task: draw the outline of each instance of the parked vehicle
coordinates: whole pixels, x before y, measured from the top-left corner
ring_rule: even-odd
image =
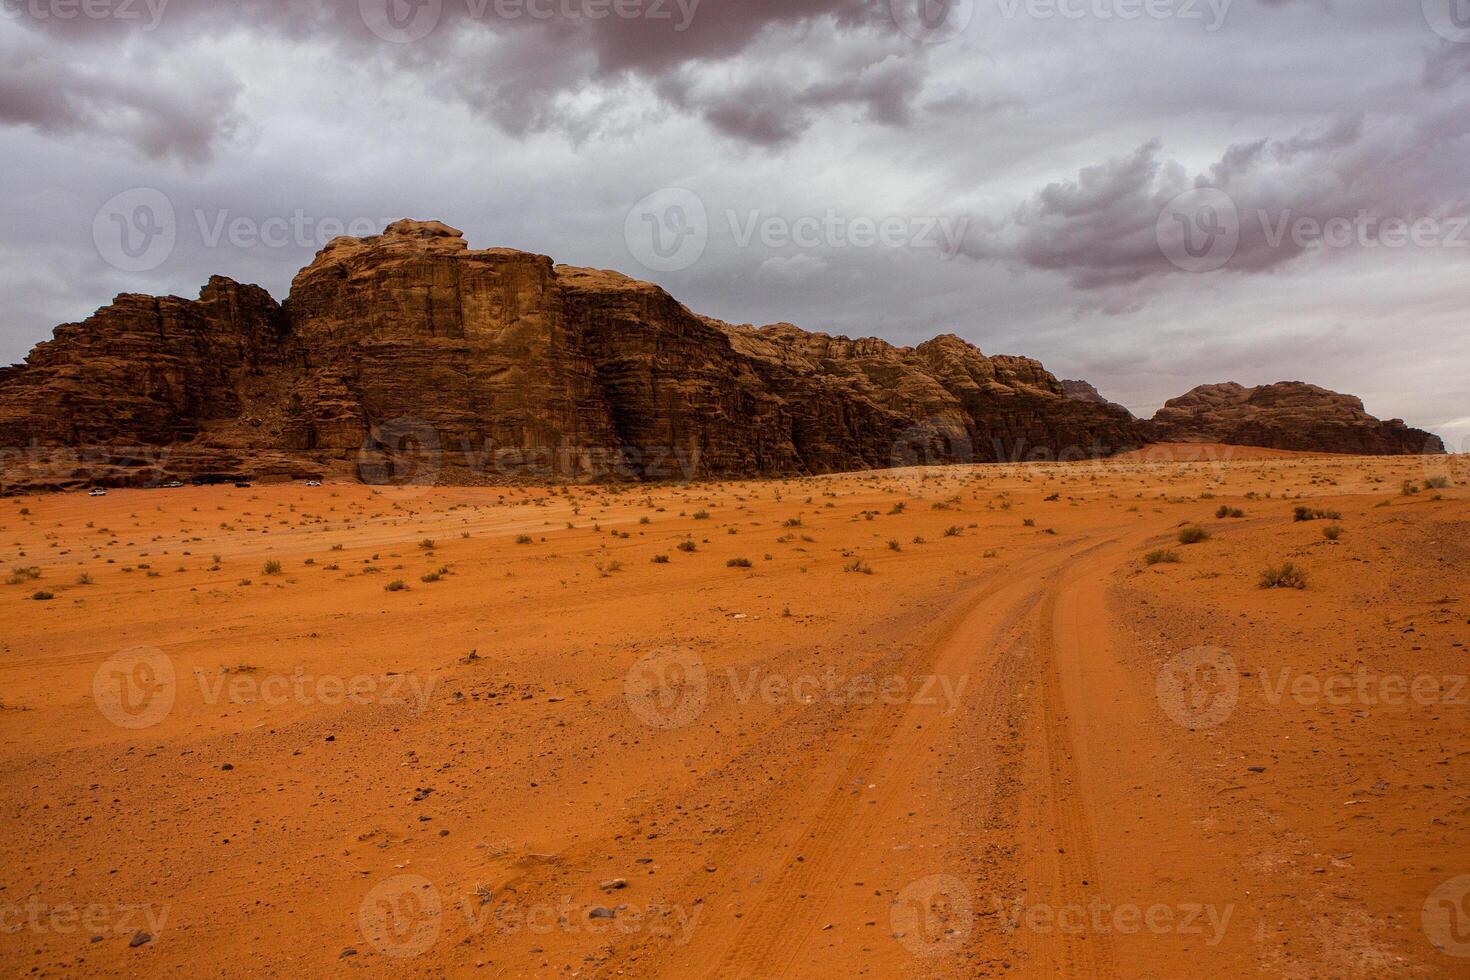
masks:
[[[107,495],[107,490],[97,486],[89,491],[89,496],[95,497],[99,497]]]

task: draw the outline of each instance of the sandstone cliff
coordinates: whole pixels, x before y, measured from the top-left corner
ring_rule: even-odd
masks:
[[[1166,403],[1152,420],[1157,439],[1172,442],[1213,442],[1281,449],[1369,455],[1392,455],[1441,454],[1446,451],[1441,440],[1430,433],[1407,427],[1401,419],[1381,421],[1368,414],[1359,398],[1300,382],[1283,382],[1251,388],[1234,383],[1204,385]]]
[[[942,336],[913,348],[804,331],[790,325],[733,325],[695,315],[657,286],[612,272],[555,265],[549,258],[508,249],[471,250],[459,231],[438,222],[400,221],[376,237],[335,239],[297,276],[283,305],[258,288],[216,277],[195,300],[124,295],[81,324],[62,325],[19,366],[0,369],[0,489],[348,474],[373,482],[491,482],[502,479],[661,479],[817,473],[912,464],[1107,456],[1148,442],[1150,426],[1102,399],[1078,398],[1034,359],[985,355],[958,337]]]

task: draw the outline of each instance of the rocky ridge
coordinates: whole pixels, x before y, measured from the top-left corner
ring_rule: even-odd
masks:
[[[1153,427],[1101,398],[1080,397],[1029,357],[989,356],[952,334],[912,347],[803,331],[791,325],[732,325],[694,314],[659,287],[613,272],[556,265],[545,257],[509,249],[470,250],[461,233],[439,222],[399,221],[375,237],[334,239],[297,275],[284,304],[257,287],[213,277],[196,300],[123,295],[82,323],[61,326],[20,365],[0,369],[0,489],[351,475],[376,483],[481,482],[528,479],[679,479],[818,473],[926,463],[1101,457],[1153,440]],[[1187,433],[1186,410],[1160,424],[1168,439]],[[1357,424],[1365,445],[1398,445]],[[1347,445],[1335,429],[1331,445]]]
[[[1199,386],[1182,396],[1168,401],[1151,420],[1155,439],[1168,442],[1212,442],[1290,450],[1369,455],[1437,455],[1446,452],[1440,437],[1409,427],[1400,419],[1381,421],[1366,413],[1361,399],[1295,380],[1250,388],[1232,382]]]

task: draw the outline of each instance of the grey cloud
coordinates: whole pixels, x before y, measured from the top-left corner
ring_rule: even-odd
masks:
[[[149,158],[171,158],[198,163],[209,159],[237,122],[235,103],[241,88],[239,81],[216,67],[201,65],[186,59],[160,66],[136,57],[123,59],[120,72],[58,61],[33,47],[0,48],[0,123],[28,126],[41,132],[58,135],[86,134],[124,142]]]
[[[923,87],[917,65],[923,53],[897,32],[886,3],[869,0],[681,0],[633,0],[643,16],[505,16],[505,11],[525,10],[527,0],[503,8],[498,0],[442,0],[430,34],[413,43],[391,44],[374,35],[364,22],[358,0],[196,0],[165,5],[160,27],[147,35],[155,45],[185,43],[205,31],[246,30],[338,45],[358,56],[380,60],[392,71],[419,75],[514,135],[558,129],[583,137],[597,128],[590,112],[571,109],[565,103],[590,93],[625,94],[628,81],[659,82],[672,73],[691,74],[745,55],[750,62],[740,67],[748,75],[758,59],[750,49],[774,37],[773,59],[797,58],[821,77],[788,94],[771,85],[749,84],[741,90],[695,96],[692,88],[669,105],[698,115],[723,134],[764,146],[787,142],[809,127],[812,111],[847,105],[860,105],[871,119],[895,126],[909,121],[909,103]],[[74,43],[110,43],[139,36],[138,24],[103,19],[21,19],[28,29]],[[836,35],[866,34],[913,53],[916,60],[908,65],[846,57],[810,45],[817,26]],[[543,0],[537,9],[561,10],[559,4]]]
[[[1158,139],[1140,146],[1133,154],[1082,169],[1075,179],[1047,185],[1005,217],[990,220],[965,249],[972,258],[1006,260],[1061,273],[1079,290],[1092,290],[1131,285],[1149,279],[1192,274],[1169,262],[1155,232],[1161,213],[1176,196],[1192,188],[1213,188],[1227,193],[1238,210],[1239,245],[1221,274],[1251,274],[1277,271],[1317,247],[1311,235],[1282,234],[1302,221],[1309,230],[1334,219],[1413,220],[1466,214],[1467,196],[1460,175],[1470,168],[1470,152],[1458,138],[1465,128],[1385,123],[1370,133],[1361,116],[1352,116],[1318,130],[1305,130],[1283,139],[1262,139],[1231,145],[1207,173],[1192,178],[1181,164],[1166,157]],[[1106,310],[1135,310],[1139,299],[1116,297],[1099,304]]]

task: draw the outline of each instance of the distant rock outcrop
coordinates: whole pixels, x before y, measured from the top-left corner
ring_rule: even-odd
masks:
[[[1132,413],[1126,408],[1105,398],[1094,385],[1086,381],[1074,380],[1062,380],[1063,392],[1068,398],[1097,404],[1106,405],[1123,412],[1132,417]]]
[[[486,482],[502,479],[652,479],[817,473],[912,464],[1105,456],[1146,443],[1144,426],[1120,408],[1067,397],[1061,382],[1027,357],[987,356],[957,337],[943,336],[914,348],[807,332],[788,325],[736,326],[697,316],[656,286],[612,272],[553,265],[550,258],[508,249],[470,250],[461,233],[439,222],[400,221],[376,237],[335,239],[297,276],[284,305],[262,290],[215,277],[196,300],[124,295],[83,323],[62,326],[21,365],[0,370],[0,487],[11,489],[203,479],[315,477],[337,470],[375,482]]]
[[[1438,436],[1406,426],[1402,420],[1381,421],[1366,413],[1361,399],[1300,382],[1284,382],[1252,388],[1233,383],[1203,385],[1166,403],[1151,421],[1158,441],[1225,443],[1278,449],[1368,455],[1434,455],[1446,452]]]

